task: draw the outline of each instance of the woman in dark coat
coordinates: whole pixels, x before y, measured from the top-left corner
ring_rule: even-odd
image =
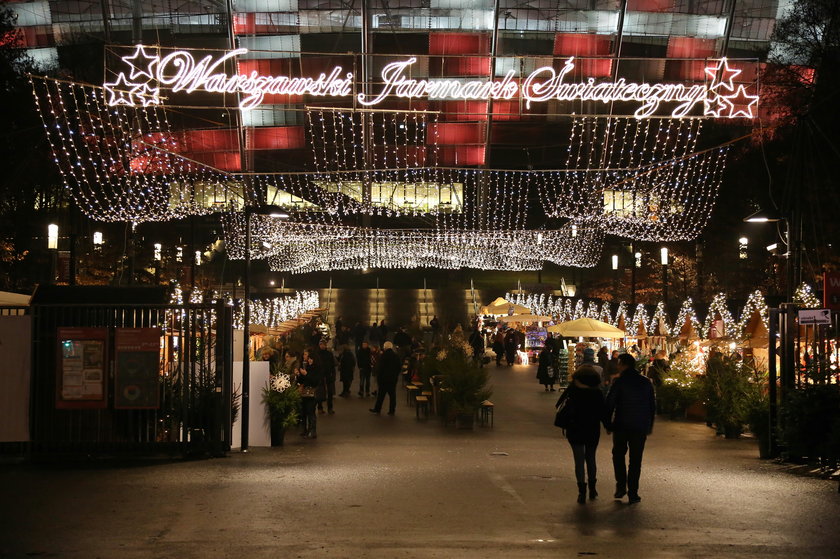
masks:
[[[504,339],[504,346],[506,362],[510,367],[514,364],[516,355],[517,345],[516,336],[513,329],[508,329]]]
[[[301,361],[301,365],[298,369],[297,374],[297,382],[301,387],[301,399],[303,431],[301,435],[306,438],[317,439],[316,425],[317,421],[316,408],[316,399],[315,392],[318,390],[323,390],[324,380],[322,369],[315,356],[316,354],[310,350],[304,350]]]
[[[592,367],[582,366],[574,373],[571,383],[561,396],[556,405],[560,406],[564,399],[569,399],[567,405],[572,406],[570,426],[565,430],[566,437],[572,449],[575,466],[575,473],[579,490],[578,503],[585,504],[587,487],[585,469],[588,474],[589,499],[597,498],[596,484],[597,476],[596,453],[601,431],[601,425],[605,411],[604,397],[600,387],[600,375]]]
[[[552,349],[549,345],[546,345],[539,354],[538,361],[537,378],[540,384],[544,385],[546,391],[555,391],[554,385],[556,381],[556,368],[554,365],[554,357]]]

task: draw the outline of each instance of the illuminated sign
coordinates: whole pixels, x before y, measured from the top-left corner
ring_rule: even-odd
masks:
[[[703,106],[703,115],[718,118],[754,118],[759,96],[748,94],[743,84],[735,85],[733,81],[742,71],[731,67],[724,58],[704,70],[710,80],[707,84],[657,84],[628,82],[623,78],[610,82],[589,78],[577,83],[567,81],[575,66],[573,57],[568,58],[559,70],[549,66],[536,69],[523,79],[516,78],[513,69],[500,79],[483,80],[437,79],[412,79],[410,71],[417,59],[412,57],[385,65],[381,73],[381,82],[373,94],[358,93],[356,99],[362,106],[373,107],[392,97],[409,100],[496,100],[522,98],[527,109],[534,103],[553,101],[587,101],[604,103],[625,102],[638,104],[633,116],[640,119],[655,115],[663,103],[676,104],[669,114],[674,118],[686,117],[698,104]],[[216,57],[208,55],[198,60],[188,51],[177,50],[163,56],[150,54],[143,45],[137,45],[133,54],[121,58],[127,68],[118,72],[115,80],[104,84],[109,105],[144,106],[162,105],[161,90],[190,93],[198,91],[240,95],[239,109],[245,111],[260,105],[267,95],[283,95],[327,97],[352,97],[354,89],[354,75],[337,66],[316,78],[262,75],[257,73],[228,75],[224,71],[225,64],[246,53],[248,49],[237,49]]]

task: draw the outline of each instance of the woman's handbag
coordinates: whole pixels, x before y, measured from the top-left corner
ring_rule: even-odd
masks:
[[[574,411],[574,407],[571,400],[567,395],[558,405],[554,421],[554,425],[559,428],[568,429],[571,425],[573,421]]]
[[[311,387],[300,384],[298,387],[301,398],[315,398],[315,387]]]

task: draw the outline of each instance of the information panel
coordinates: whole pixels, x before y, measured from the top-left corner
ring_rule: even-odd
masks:
[[[160,391],[159,382],[160,376],[161,330],[157,328],[117,328],[115,334],[115,352],[114,409],[159,409],[159,397]]]
[[[107,348],[108,330],[104,328],[58,328],[58,360],[56,386],[56,407],[64,409],[87,408],[103,408],[107,406]]]

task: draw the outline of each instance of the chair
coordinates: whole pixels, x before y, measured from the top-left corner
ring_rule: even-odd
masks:
[[[412,384],[410,384],[405,386],[407,398],[407,405],[412,406],[414,405],[414,400],[416,395],[419,391],[418,387]]]
[[[481,403],[479,410],[479,418],[481,426],[487,426],[488,421],[492,429],[494,422],[494,405],[491,401],[487,400]]]
[[[421,411],[423,412],[424,418],[428,419],[429,413],[429,397],[420,395],[422,396],[416,396],[415,400],[416,412],[416,417],[419,421]]]

